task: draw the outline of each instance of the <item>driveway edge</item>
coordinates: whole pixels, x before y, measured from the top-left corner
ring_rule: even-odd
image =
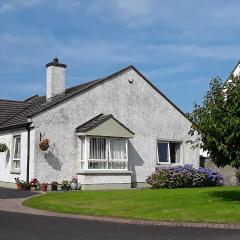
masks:
[[[60,213],[43,210],[36,209],[27,207],[23,205],[23,202],[28,199],[35,197],[37,197],[37,195],[35,196],[31,196],[22,200],[20,203],[21,207],[25,209],[24,213],[31,214],[48,216],[66,218],[78,219],[82,220],[93,221],[97,221],[113,223],[127,224],[142,225],[162,226],[169,227],[182,227],[203,228],[225,229],[235,229],[240,230],[240,224],[232,224],[216,223],[212,223],[190,222],[180,222],[162,221],[140,220],[127,219],[117,218],[106,217],[94,216],[89,216],[73,214],[65,213]]]
[[[162,221],[140,220],[127,219],[117,218],[106,217],[92,216],[79,215],[75,214],[64,213],[60,213],[36,209],[24,206],[23,202],[31,198],[39,196],[40,195],[31,196],[26,198],[13,199],[9,199],[1,200],[0,205],[0,211],[19,213],[26,214],[45,216],[54,217],[66,218],[83,220],[90,221],[95,221],[113,223],[126,224],[152,226],[178,227],[204,228],[223,229],[231,229],[240,230],[240,224],[235,224],[213,223],[189,222],[180,222]]]

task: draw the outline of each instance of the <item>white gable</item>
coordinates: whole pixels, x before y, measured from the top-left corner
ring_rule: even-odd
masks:
[[[83,135],[100,136],[119,137],[126,138],[133,138],[134,135],[114,119],[112,118],[108,119],[108,120],[96,127],[95,128],[83,133],[80,132],[79,135]]]

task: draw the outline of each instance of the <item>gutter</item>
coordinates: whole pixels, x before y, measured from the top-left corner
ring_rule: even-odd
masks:
[[[22,128],[27,128],[26,123],[20,123],[22,124],[10,125],[2,127],[0,127],[0,132],[2,132],[10,130],[16,130]]]

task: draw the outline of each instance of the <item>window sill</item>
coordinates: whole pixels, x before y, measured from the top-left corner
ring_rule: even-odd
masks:
[[[123,170],[119,169],[85,169],[87,170],[82,170],[78,171],[78,174],[130,174],[133,172],[131,171],[130,171],[122,169]]]
[[[159,162],[158,161],[157,165],[168,166],[180,166],[183,164],[179,163],[167,163],[161,162],[163,163]]]
[[[11,169],[10,174],[20,174],[22,172],[19,170],[12,170]]]

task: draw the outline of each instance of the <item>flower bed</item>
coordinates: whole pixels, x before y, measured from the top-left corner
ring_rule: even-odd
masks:
[[[160,167],[156,168],[156,170],[152,175],[147,178],[147,182],[154,188],[172,188],[193,187],[219,186],[223,185],[223,177],[220,173],[207,168],[202,168],[196,169],[191,165],[183,165],[185,166],[167,167]]]

